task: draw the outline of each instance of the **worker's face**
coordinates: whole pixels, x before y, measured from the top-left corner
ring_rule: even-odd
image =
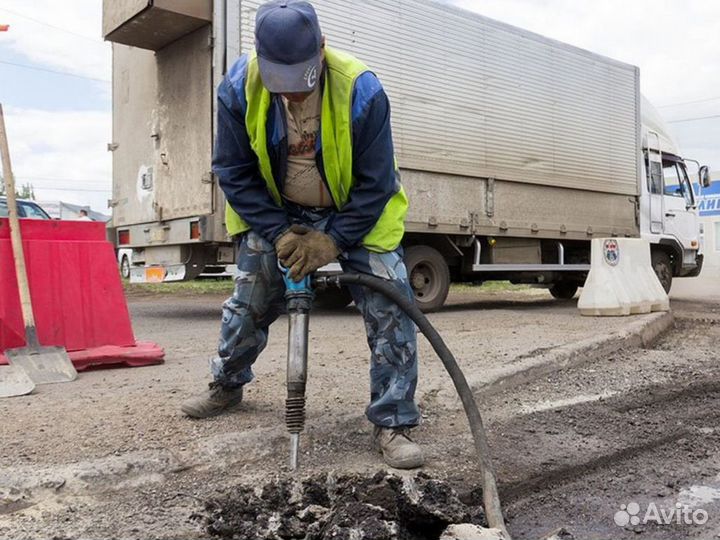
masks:
[[[290,102],[295,103],[301,103],[305,101],[313,92],[304,92],[300,93],[285,93],[281,95]],[[321,58],[321,62],[324,62],[325,50],[324,52],[325,42],[324,36],[322,41]]]

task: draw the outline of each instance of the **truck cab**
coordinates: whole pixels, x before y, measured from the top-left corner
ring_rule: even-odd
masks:
[[[703,256],[700,252],[700,223],[698,209],[698,196],[694,189],[685,159],[662,119],[655,109],[647,100],[642,100],[642,117],[643,149],[641,163],[639,217],[641,237],[650,242],[653,266],[665,290],[669,292],[673,277],[690,277],[698,275],[701,269]],[[709,185],[708,167],[699,167],[697,186]]]

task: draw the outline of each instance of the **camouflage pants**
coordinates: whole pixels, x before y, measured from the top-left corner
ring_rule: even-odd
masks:
[[[267,344],[270,326],[285,310],[284,283],[278,268],[274,247],[251,230],[240,239],[238,253],[238,270],[233,296],[224,303],[218,354],[211,361],[211,370],[216,382],[228,387],[242,386],[253,379],[252,366]],[[370,379],[370,403],[366,410],[367,417],[373,424],[386,427],[413,426],[419,424],[419,411],[414,401],[418,374],[416,328],[413,322],[394,304],[381,295],[364,288],[353,287],[349,290],[364,319],[371,356]],[[391,281],[411,299],[413,294],[409,284],[401,250],[387,253],[372,253],[362,247],[356,247],[338,257],[344,271],[369,274]],[[316,215],[310,212],[296,220],[320,229],[325,228],[326,218],[315,222]],[[338,382],[343,379],[338,373]]]

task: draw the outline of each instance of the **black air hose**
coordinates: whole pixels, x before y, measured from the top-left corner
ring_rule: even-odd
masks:
[[[337,275],[317,277],[314,283],[319,287],[333,285],[337,287],[352,285],[366,287],[383,295],[399,306],[415,323],[428,340],[439,357],[451,378],[462,403],[469,423],[478,457],[482,479],[483,499],[489,526],[503,531],[509,539],[503,516],[487,439],[482,419],[471,390],[463,373],[453,355],[444,342],[442,338],[426,317],[412,300],[408,299],[405,294],[390,282],[370,275],[345,273]]]

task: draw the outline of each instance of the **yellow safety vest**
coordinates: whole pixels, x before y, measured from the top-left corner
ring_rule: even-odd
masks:
[[[357,77],[369,70],[364,64],[350,55],[325,47],[325,58],[327,68],[322,103],[321,130],[324,173],[336,208],[340,211],[348,201],[355,182],[353,174],[352,127],[352,94]],[[267,130],[267,118],[272,99],[270,92],[262,84],[257,58],[253,56],[248,62],[245,86],[247,106],[245,121],[251,146],[258,159],[260,172],[275,203],[282,207],[282,199],[272,173],[272,166],[268,151]],[[401,186],[399,191],[390,199],[375,226],[363,239],[362,243],[368,250],[376,252],[387,252],[398,248],[404,233],[404,221],[408,207],[408,200],[404,190]],[[251,227],[226,203],[226,225],[228,234],[232,236],[247,231]]]

